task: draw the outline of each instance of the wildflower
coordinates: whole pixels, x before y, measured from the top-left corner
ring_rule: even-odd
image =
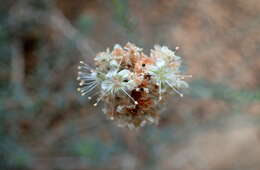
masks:
[[[106,93],[105,94],[109,93],[109,95],[114,95],[119,92],[123,92],[124,93],[136,104],[137,104],[137,101],[134,100],[127,91],[130,90],[130,91],[134,89],[136,86],[135,82],[131,79],[131,75],[132,73],[128,70],[125,69],[118,72],[118,70],[113,70],[107,73],[106,78],[107,79],[103,81],[101,85],[102,90]]]
[[[98,53],[96,57],[95,56],[95,61],[100,62],[107,62],[111,60],[112,58],[112,56],[111,56],[108,48],[105,52],[102,52]]]
[[[170,50],[169,48],[165,46],[155,45],[153,50],[151,50],[151,57],[164,59],[164,60],[168,61],[172,61],[173,60],[177,61],[181,59],[181,57],[175,55],[175,53],[179,48],[180,47],[176,47],[175,50],[175,51]]]
[[[119,126],[126,127],[133,129],[141,127],[147,124],[158,123],[159,117],[159,107],[162,103],[161,99],[166,96],[167,96],[168,92],[173,90],[181,96],[183,96],[179,89],[188,87],[188,85],[184,80],[185,78],[191,76],[180,74],[181,58],[175,54],[178,48],[175,49],[175,51],[171,51],[168,47],[156,45],[151,51],[150,56],[145,55],[142,51],[142,49],[131,43],[127,43],[124,47],[116,44],[111,52],[108,48],[105,52],[98,53],[94,60],[96,68],[92,69],[86,64],[84,62],[80,62],[78,78],[80,87],[78,89],[82,95],[88,95],[90,100],[94,94],[98,96],[94,105],[97,106],[99,102],[103,101],[104,104],[103,111],[110,119],[116,121]]]
[[[112,54],[114,56],[119,56],[121,59],[121,57],[124,53],[124,51],[120,45],[119,44],[115,44],[114,47]]]

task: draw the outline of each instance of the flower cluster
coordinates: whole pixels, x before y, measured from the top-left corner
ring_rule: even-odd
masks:
[[[176,53],[178,47],[172,52],[168,47],[156,45],[151,51],[149,57],[138,47],[131,43],[127,43],[124,47],[116,44],[111,52],[108,48],[105,52],[99,52],[95,58],[95,69],[93,69],[81,60],[78,74],[79,86],[78,91],[83,95],[87,95],[90,100],[95,96],[96,100],[94,106],[97,106],[100,101],[104,102],[103,112],[112,120],[117,121],[120,126],[132,128],[130,129],[141,127],[148,123],[158,123],[159,115],[158,113],[161,109],[167,95],[174,92],[182,97],[184,95],[178,90],[189,86],[183,79],[190,76],[188,75],[180,75],[181,57],[177,56]]]

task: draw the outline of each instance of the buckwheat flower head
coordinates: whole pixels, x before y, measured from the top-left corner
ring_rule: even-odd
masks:
[[[150,57],[143,53],[142,49],[131,43],[127,43],[124,47],[116,44],[111,52],[108,48],[105,52],[98,53],[94,60],[95,62],[95,68],[90,68],[86,63],[82,62],[80,63],[78,75],[79,85],[78,91],[83,95],[87,95],[89,99],[95,98],[94,106],[97,106],[101,101],[103,104],[103,112],[112,120],[116,121],[119,126],[135,129],[153,123],[157,124],[159,119],[159,114],[162,109],[160,106],[165,102],[164,98],[168,96],[169,92],[174,92],[178,94],[182,97],[183,95],[180,91],[180,89],[187,88],[188,84],[183,80],[191,75],[182,75],[180,71],[181,61],[181,57],[177,56],[176,53],[178,47],[173,51],[168,48],[169,47],[156,45],[151,51]]]

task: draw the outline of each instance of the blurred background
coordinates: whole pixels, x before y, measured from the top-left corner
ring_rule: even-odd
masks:
[[[260,21],[260,0],[142,0],[7,0],[0,0],[0,147],[0,170],[115,170],[119,169],[132,170],[260,170]],[[102,106],[96,108],[92,107],[93,103],[77,93],[77,65],[81,59],[92,65],[96,53],[118,43],[123,45],[129,41],[143,48],[146,53],[156,44],[163,44],[174,50],[175,46],[181,46],[178,54],[183,57],[183,70],[188,74],[192,74],[193,78],[189,79],[190,89],[186,90],[184,99],[174,95],[168,102],[168,107],[164,109],[158,126],[147,126],[137,131],[117,127],[115,123],[107,119],[101,110]]]

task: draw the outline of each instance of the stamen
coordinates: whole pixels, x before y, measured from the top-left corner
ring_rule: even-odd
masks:
[[[82,81],[78,84],[81,86],[89,86],[97,83],[94,81],[90,82]]]
[[[86,95],[85,91],[84,94],[82,91],[81,96],[82,96]]]
[[[133,99],[122,87],[121,90],[133,101],[136,106],[138,103],[135,99],[134,101],[134,97]]]
[[[88,66],[84,61],[80,61],[80,64],[87,66]]]
[[[180,95],[180,97],[183,97],[183,94],[180,92],[173,86],[167,81],[166,82],[176,93]]]
[[[182,79],[189,78],[193,77],[191,76],[193,75],[175,75],[178,77]]]
[[[91,68],[83,65],[82,66],[78,66],[78,69],[81,70],[87,71],[91,71]]]
[[[159,102],[162,98],[161,91],[162,86],[161,88],[162,84],[162,82],[160,80],[159,87]]]
[[[88,77],[87,76],[79,75],[78,80],[92,81],[95,81],[97,79]]]
[[[86,94],[87,93],[91,92],[91,91],[97,87],[97,84],[92,84],[94,85],[83,87],[81,90],[81,92]]]
[[[111,89],[112,88],[109,89],[103,94],[99,97],[94,105],[96,107],[98,104],[106,95]]]

